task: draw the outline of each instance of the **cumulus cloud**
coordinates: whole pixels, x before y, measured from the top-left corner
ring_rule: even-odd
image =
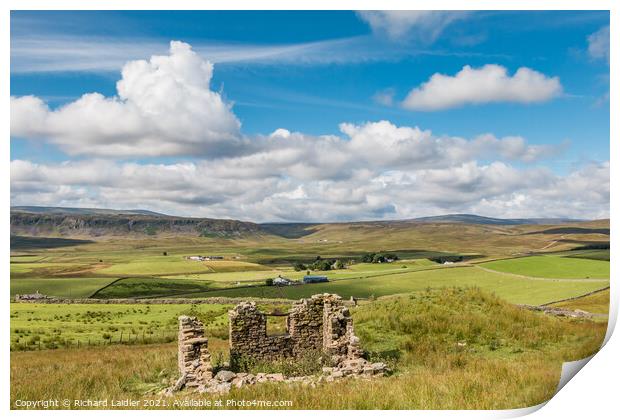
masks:
[[[402,103],[403,107],[413,110],[426,111],[433,111],[457,107],[469,104],[479,104],[499,102],[531,103],[547,101],[562,94],[562,86],[558,77],[548,77],[541,73],[526,67],[519,68],[513,76],[508,75],[507,69],[499,65],[488,64],[480,68],[465,66],[456,75],[452,76],[436,73],[426,82],[410,91]]]
[[[77,160],[56,164],[42,164],[21,160],[11,161],[11,197],[13,205],[27,204],[135,208],[146,208],[171,214],[264,221],[329,221],[394,218],[406,218],[437,213],[473,211],[481,203],[493,203],[498,209],[484,214],[500,216],[515,209],[498,207],[502,199],[513,200],[513,194],[521,194],[532,207],[521,209],[520,216],[535,216],[542,204],[555,203],[555,210],[544,215],[587,217],[608,204],[609,183],[601,182],[609,166],[580,172],[561,178],[544,169],[532,168],[519,169],[497,159],[527,161],[554,152],[529,144],[519,137],[498,138],[488,133],[471,139],[435,136],[431,131],[379,121],[356,125],[345,123],[340,126],[343,136],[310,136],[280,128],[268,136],[252,139],[261,146],[251,153],[172,164],[123,163],[102,159]],[[480,158],[490,158],[490,163],[478,163]],[[556,195],[550,195],[550,190],[557,190]]]
[[[600,29],[596,32],[588,36],[587,40],[588,42],[588,53],[592,58],[606,60],[609,64],[610,56],[610,26],[605,26]]]
[[[52,205],[127,208],[145,208],[172,214],[263,221],[329,221],[398,218],[453,212],[478,212],[494,216],[524,217],[533,216],[605,217],[609,207],[609,163],[595,164],[561,177],[532,163],[559,154],[566,145],[535,145],[518,136],[497,137],[489,132],[470,138],[437,134],[416,126],[399,126],[387,121],[339,124],[340,134],[314,136],[279,128],[269,134],[250,137],[242,135],[239,122],[222,96],[209,88],[214,66],[196,55],[187,44],[172,41],[169,54],[126,63],[117,86],[118,95],[110,98],[93,92],[59,109],[52,109],[38,97],[30,96],[11,98],[11,136],[43,140],[58,146],[69,155],[84,155],[82,159],[56,163],[38,163],[26,160],[11,161],[11,201],[13,205]],[[499,81],[479,85],[477,91],[497,101],[497,84],[519,91],[532,80],[542,86],[554,81],[525,68],[510,78],[501,67]],[[164,164],[131,162],[131,158],[194,155],[193,161]],[[438,88],[434,78],[419,89],[436,92]],[[460,101],[471,102],[470,98],[452,86]],[[446,99],[439,96],[439,102],[446,107]],[[461,81],[459,74],[452,79]]]
[[[210,89],[213,67],[211,63],[202,59],[185,43],[173,41],[170,45],[169,55],[151,57],[150,61],[142,60],[130,61],[122,68],[122,78],[117,83],[118,97],[105,97],[98,93],[85,94],[81,98],[53,111],[39,98],[33,96],[11,97],[11,136],[25,138],[40,138],[47,139],[70,155],[125,156],[164,156],[198,154],[224,154],[244,143],[240,135],[240,123],[220,94]]]
[[[409,10],[395,11],[382,10],[380,11],[362,11],[358,12],[358,16],[369,24],[375,33],[381,34],[393,39],[413,38],[425,42],[433,42],[444,30],[449,25],[456,20],[464,18],[467,12],[453,11],[413,11]]]
[[[466,212],[509,217],[609,217],[609,162],[593,164],[559,177],[545,168],[517,168],[498,161],[486,164],[470,161],[449,167],[420,169],[414,168],[378,172],[365,169],[357,169],[347,178],[305,180],[293,177],[284,170],[252,177],[223,171],[224,166],[214,166],[212,161],[165,165],[159,164],[113,163],[101,160],[80,161],[57,164],[39,164],[17,160],[11,162],[11,204],[28,204],[133,208],[146,208],[175,214],[260,221],[326,221],[406,218],[432,214]]]

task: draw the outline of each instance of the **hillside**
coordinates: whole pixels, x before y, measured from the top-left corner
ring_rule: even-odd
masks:
[[[57,213],[53,212],[45,213],[30,213],[18,211],[11,211],[11,235],[30,236],[56,236],[84,238],[106,236],[118,236],[135,235],[139,236],[172,235],[183,235],[209,237],[229,237],[255,235],[262,233],[260,226],[253,223],[234,220],[189,218],[144,214],[96,214],[89,212],[85,214]]]
[[[85,215],[139,215],[160,216],[165,217],[166,215],[148,210],[135,209],[127,210],[104,209],[98,208],[85,208],[63,207],[30,206],[29,206],[11,206],[11,212],[17,212],[37,214],[62,214]]]
[[[579,232],[563,231],[536,232],[540,233],[606,233],[602,231],[589,231],[584,224],[593,223],[567,219],[540,218],[536,219],[500,219],[468,214],[452,214],[404,220],[376,221],[358,221],[335,223],[257,223],[227,219],[199,218],[172,216],[145,210],[123,210],[88,208],[23,206],[11,207],[11,235],[89,238],[107,236],[157,236],[161,235],[219,237],[242,237],[256,235],[273,235],[288,239],[297,239],[309,236],[320,240],[325,232],[345,231],[359,233],[379,231],[385,233],[398,231],[425,230],[434,226],[445,226],[450,232],[454,230],[454,223],[469,226],[478,226],[477,230],[500,232],[496,229],[534,225],[540,225],[542,230],[544,225],[552,227],[581,225]]]

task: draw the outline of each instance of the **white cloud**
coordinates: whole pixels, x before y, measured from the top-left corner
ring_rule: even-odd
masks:
[[[595,59],[601,59],[606,60],[609,64],[610,56],[610,26],[605,26],[600,29],[596,32],[588,36],[587,40],[588,42],[588,52],[591,57]]]
[[[118,96],[108,98],[96,93],[86,94],[78,100],[53,111],[38,97],[11,98],[11,136],[46,140],[71,155],[84,155],[84,159],[46,165],[18,159],[11,162],[11,201],[13,205],[56,205],[125,208],[145,208],[172,214],[264,221],[284,220],[328,221],[411,217],[448,212],[479,212],[493,216],[551,216],[602,217],[609,213],[609,164],[592,165],[562,177],[528,164],[560,153],[565,145],[530,145],[520,136],[497,137],[489,133],[470,138],[437,135],[416,126],[398,126],[388,121],[340,124],[341,135],[313,136],[280,128],[266,136],[243,137],[239,122],[219,93],[210,90],[213,65],[197,56],[187,44],[172,42],[169,55],[126,63],[117,86]],[[166,164],[115,162],[110,158],[137,158],[188,155],[196,155],[192,162]],[[503,84],[522,86],[523,80],[541,77],[518,73]],[[527,163],[521,169],[511,166],[510,162]]]
[[[543,102],[558,96],[562,93],[562,87],[558,77],[548,77],[541,73],[526,67],[519,68],[513,76],[508,75],[506,67],[498,65],[489,64],[479,68],[465,66],[456,75],[452,76],[436,73],[426,82],[410,91],[402,103],[403,107],[413,110],[432,111],[457,107],[468,104],[478,104],[498,102],[509,102],[526,103]]]
[[[117,72],[126,62],[148,55],[160,55],[166,53],[166,44],[153,39],[138,39],[60,36],[48,33],[38,34],[19,34],[11,37],[11,73],[64,72]],[[446,55],[444,51],[421,50],[416,48],[393,46],[386,48],[385,41],[371,35],[354,36],[313,42],[281,44],[257,44],[229,43],[214,40],[192,44],[194,50],[214,64],[243,65],[279,65],[284,64],[293,66],[326,65],[336,63],[356,63],[374,61],[391,60],[423,54],[427,55],[431,54]],[[454,52],[461,57],[464,52]]]
[[[394,11],[382,10],[380,11],[359,11],[358,16],[368,23],[374,32],[380,34],[384,34],[393,39],[413,38],[425,42],[433,42],[443,31],[446,27],[456,20],[464,18],[467,12],[453,11],[416,11],[408,10]]]
[[[486,164],[470,161],[440,169],[419,169],[413,168],[380,172],[360,169],[347,178],[305,180],[292,176],[284,167],[267,175],[248,178],[245,174],[221,171],[225,165],[215,165],[210,161],[182,164],[161,165],[128,163],[113,163],[102,160],[81,161],[58,164],[39,164],[17,160],[11,162],[11,201],[13,205],[27,204],[132,208],[144,208],[181,215],[263,221],[324,221],[407,218],[432,214],[461,212],[476,213],[500,217],[553,217],[600,218],[609,216],[609,162],[592,164],[561,177],[546,169],[536,168],[519,169],[498,161]]]
[[[108,98],[98,93],[85,94],[79,99],[56,110],[50,110],[42,100],[32,96],[11,98],[11,136],[18,137],[48,139],[70,155],[125,156],[159,156],[226,153],[243,143],[239,132],[240,123],[220,94],[210,89],[213,65],[193,52],[188,44],[172,41],[169,56],[152,56],[149,61],[142,60],[130,61],[123,67],[121,80],[117,83],[118,96]]]

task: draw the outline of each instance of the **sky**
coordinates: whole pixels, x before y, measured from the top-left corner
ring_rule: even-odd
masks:
[[[11,16],[11,205],[31,205],[147,209],[180,216],[228,218],[261,222],[299,222],[401,219],[450,213],[472,213],[494,217],[567,217],[584,219],[609,218],[609,13],[602,11],[497,12],[413,11],[261,11],[12,11]]]

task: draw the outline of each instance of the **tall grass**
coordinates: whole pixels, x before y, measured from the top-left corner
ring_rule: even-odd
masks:
[[[605,325],[587,320],[557,318],[515,307],[478,289],[456,289],[424,291],[414,295],[377,300],[354,309],[355,329],[370,357],[388,361],[395,369],[395,374],[389,377],[370,380],[355,380],[320,384],[315,387],[269,383],[234,390],[226,397],[201,395],[200,399],[291,400],[293,409],[509,409],[539,404],[552,396],[559,381],[561,362],[583,358],[597,351],[605,334]],[[16,352],[11,353],[11,403],[18,399],[43,399],[48,398],[91,399],[152,398],[158,398],[152,393],[176,377],[176,344],[144,346],[114,346],[95,348]],[[210,340],[211,352],[226,357],[227,343],[219,340]],[[167,400],[171,405],[177,400],[199,396],[183,392]]]

